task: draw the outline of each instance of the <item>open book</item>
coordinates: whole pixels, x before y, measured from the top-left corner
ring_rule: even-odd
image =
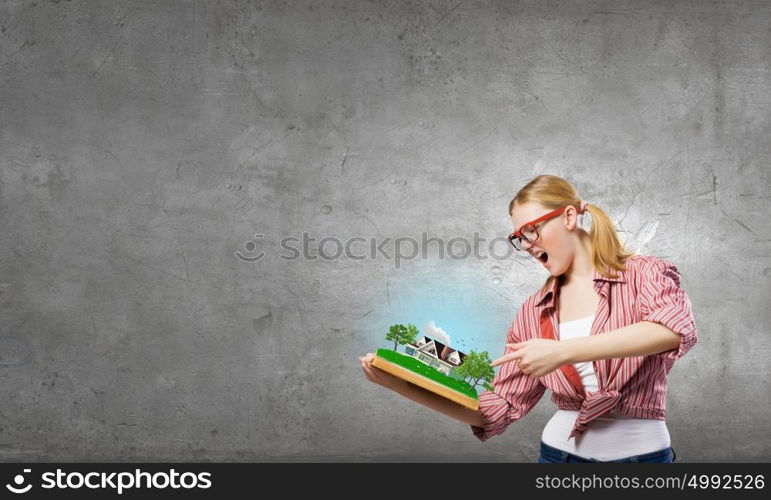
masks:
[[[373,365],[391,374],[460,404],[473,410],[478,410],[478,394],[476,389],[468,383],[458,374],[458,369],[463,363],[466,357],[463,352],[453,349],[430,337],[424,336],[413,342],[406,344],[404,353],[382,348],[377,350]]]

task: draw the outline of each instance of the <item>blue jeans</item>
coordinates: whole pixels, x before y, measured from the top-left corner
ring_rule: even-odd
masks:
[[[541,441],[541,454],[537,463],[577,463],[604,462],[599,460],[581,457],[550,446]],[[614,460],[604,461],[610,463],[673,463],[676,459],[676,455],[673,447],[668,447],[660,450],[644,454],[636,455]]]

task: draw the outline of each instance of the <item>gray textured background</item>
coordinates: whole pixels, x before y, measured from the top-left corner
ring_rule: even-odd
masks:
[[[301,235],[368,238],[501,236],[509,230],[507,203],[521,185],[539,173],[562,175],[617,222],[620,233],[639,252],[668,258],[677,264],[697,315],[699,343],[671,372],[667,423],[680,461],[767,461],[771,458],[769,364],[771,98],[771,1],[322,2],[92,1],[0,1],[0,378],[0,460],[448,460],[536,461],[540,432],[555,408],[547,394],[531,414],[485,444],[476,440],[467,426],[405,400],[365,380],[356,357],[381,346],[389,323],[430,317],[468,345],[502,355],[506,329],[520,304],[548,276],[539,264],[515,259],[441,259],[437,254],[396,264],[388,258],[281,260],[279,239]],[[250,264],[234,254],[264,256]]]

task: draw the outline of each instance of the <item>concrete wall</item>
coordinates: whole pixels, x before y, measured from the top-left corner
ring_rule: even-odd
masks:
[[[356,357],[388,344],[383,338],[390,323],[434,321],[465,349],[488,349],[494,359],[502,354],[506,330],[518,307],[547,278],[546,270],[533,261],[439,253],[435,242],[423,259],[421,238],[486,238],[481,248],[510,231],[507,202],[526,181],[543,172],[567,177],[585,198],[610,213],[629,246],[676,262],[697,316],[700,343],[671,371],[667,423],[680,461],[770,461],[771,231],[770,222],[771,4],[764,1],[682,2],[538,1],[403,2],[391,1],[266,2],[13,0],[0,3],[0,245],[0,460],[253,460],[257,461],[496,460],[535,462],[541,430],[555,408],[547,395],[530,415],[487,443],[479,443],[467,426],[412,403],[366,380]],[[290,250],[305,231],[315,240],[304,257]],[[356,254],[333,259],[338,241],[351,243]],[[395,242],[405,256],[419,243],[418,258],[394,260]],[[384,250],[366,259],[372,240]]]

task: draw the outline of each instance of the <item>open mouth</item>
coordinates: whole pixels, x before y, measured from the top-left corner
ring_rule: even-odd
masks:
[[[537,254],[536,253],[536,258],[542,262],[542,263],[546,263],[548,261],[548,257],[549,258],[547,253],[543,251],[542,251]]]

